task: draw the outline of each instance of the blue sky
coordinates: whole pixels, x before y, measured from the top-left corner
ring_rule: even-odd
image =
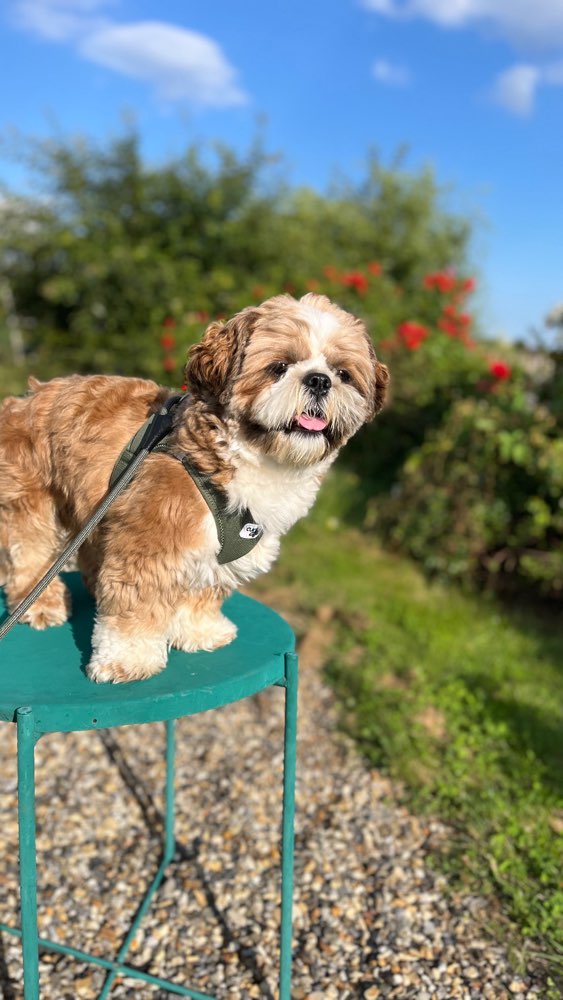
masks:
[[[473,258],[480,281],[478,308],[489,333],[515,338],[541,326],[545,312],[563,300],[563,0],[288,0],[276,4],[246,0],[191,3],[167,0],[4,0],[0,14],[0,60],[3,100],[0,109],[0,134],[14,126],[25,134],[82,133],[101,138],[119,132],[125,112],[135,115],[147,157],[155,160],[179,153],[189,141],[219,138],[244,151],[262,122],[268,150],[283,153],[289,183],[311,185],[323,191],[339,172],[361,178],[368,150],[376,147],[387,161],[402,143],[409,144],[409,166],[432,165],[440,182],[451,187],[446,203],[476,221]],[[0,162],[0,178],[17,188],[26,182],[13,163]]]

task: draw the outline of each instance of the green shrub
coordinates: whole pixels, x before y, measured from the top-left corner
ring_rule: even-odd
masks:
[[[420,560],[430,573],[474,582],[485,580],[488,584],[517,586],[555,597],[563,595],[563,441],[559,436],[555,416],[524,389],[523,379],[490,387],[481,397],[461,399],[455,402],[440,426],[429,434],[422,446],[411,453],[391,494],[379,502],[375,518],[378,528],[390,542]]]

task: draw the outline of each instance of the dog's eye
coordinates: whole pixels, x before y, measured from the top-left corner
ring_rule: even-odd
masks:
[[[340,369],[336,372],[341,382],[345,383],[349,383],[351,380],[351,376],[349,372],[345,369]]]
[[[282,362],[277,362],[270,365],[268,371],[273,375],[278,378],[285,374],[288,368],[288,363]]]

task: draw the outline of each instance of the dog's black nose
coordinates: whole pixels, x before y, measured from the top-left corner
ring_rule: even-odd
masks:
[[[330,390],[332,383],[330,377],[324,373],[312,372],[304,376],[303,383],[317,398],[319,398],[326,395]]]

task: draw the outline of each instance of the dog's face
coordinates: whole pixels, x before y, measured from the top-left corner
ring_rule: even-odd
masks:
[[[336,451],[367,421],[373,418],[383,405],[389,376],[386,367],[377,361],[370,339],[362,322],[320,295],[308,294],[298,301],[286,295],[274,297],[257,307],[249,307],[226,323],[214,323],[207,330],[202,341],[192,349],[186,369],[186,381],[195,396],[220,405],[227,416],[237,419],[245,436],[280,463],[304,467],[318,463]]]

